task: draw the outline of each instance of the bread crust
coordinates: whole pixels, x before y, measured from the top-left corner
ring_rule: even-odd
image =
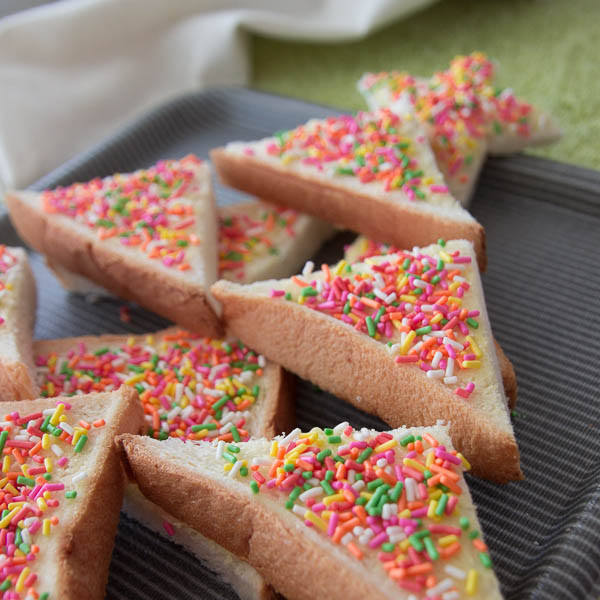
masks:
[[[5,196],[11,221],[19,234],[31,247],[67,269],[88,278],[122,298],[133,301],[172,321],[189,330],[213,337],[219,336],[223,331],[205,290],[192,282],[188,282],[152,265],[149,261],[136,261],[128,260],[113,248],[98,239],[65,216],[45,213],[38,205],[34,206],[24,193],[10,192]]]
[[[308,179],[295,173],[276,168],[250,156],[234,156],[224,148],[218,148],[211,151],[211,159],[222,182],[227,185],[275,203],[283,204],[362,233],[375,240],[395,244],[400,247],[425,246],[439,239],[466,239],[472,242],[476,253],[480,270],[486,270],[486,250],[485,231],[479,223],[454,221],[435,215],[413,210],[408,206],[389,202],[373,196],[360,194]]]
[[[494,337],[494,344],[502,377],[504,390],[508,401],[508,406],[510,410],[514,409],[517,403],[518,391],[518,385],[514,368],[512,363],[505,353],[503,349]]]
[[[248,499],[188,469],[183,470],[172,461],[163,461],[153,448],[136,436],[124,435],[115,440],[123,459],[145,496],[165,510],[249,563],[279,592],[290,599],[309,600],[316,598],[343,598],[347,600],[382,599],[386,598],[355,572],[345,571],[343,579],[339,575],[339,567],[334,560],[326,560],[321,545],[291,528],[259,503],[248,502]],[[305,560],[299,561],[289,559],[301,553]],[[173,493],[173,481],[177,481],[177,493]]]
[[[126,478],[113,442],[114,437],[120,434],[140,432],[143,421],[143,415],[136,391],[130,388],[123,388],[117,392],[107,393],[97,393],[62,399],[72,405],[72,411],[76,412],[92,402],[105,407],[105,413],[111,415],[102,433],[106,443],[96,446],[98,468],[90,477],[88,492],[81,500],[74,519],[62,523],[54,535],[58,536],[56,543],[58,550],[52,561],[57,563],[56,568],[55,588],[51,596],[67,600],[85,598],[101,600],[104,596],[110,562]],[[7,413],[17,410],[23,414],[54,407],[59,398],[49,398],[2,404],[1,410]]]
[[[501,429],[489,420],[484,413],[458,397],[446,385],[427,379],[419,370],[399,368],[382,344],[348,327],[342,327],[327,316],[316,311],[299,311],[293,303],[275,302],[267,297],[240,294],[235,291],[235,285],[221,280],[211,288],[215,296],[223,305],[223,316],[228,327],[246,343],[269,358],[276,357],[281,365],[361,409],[378,416],[392,427],[433,425],[439,418],[450,422],[449,428],[454,445],[465,455],[471,464],[473,473],[494,481],[504,483],[522,478],[516,441],[511,431]],[[336,346],[332,352],[331,340],[336,340]]]

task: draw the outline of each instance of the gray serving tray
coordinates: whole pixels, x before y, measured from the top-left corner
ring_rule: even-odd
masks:
[[[487,160],[471,209],[487,231],[489,267],[483,279],[493,331],[516,367],[520,390],[515,425],[526,481],[500,486],[475,478],[468,478],[505,598],[597,598],[600,591],[600,266],[597,253],[600,242],[600,173],[542,159],[522,155]],[[255,139],[298,124],[312,117],[323,117],[340,111],[245,89],[221,88],[183,96],[147,114],[117,135],[61,166],[31,187],[40,189],[149,165],[160,158],[179,157],[191,151],[206,158],[210,149],[233,139]],[[235,594],[192,556],[126,517],[122,516],[112,560],[107,599],[236,598]],[[129,325],[119,319],[121,301],[103,300],[93,304],[63,291],[35,252],[31,256],[39,291],[36,337],[45,338],[112,332],[145,332],[167,325],[160,317],[133,306]],[[298,379],[296,415],[299,427],[330,426],[347,419],[355,426],[386,427],[383,423]],[[317,263],[337,260],[353,235],[345,233],[328,243],[316,258]],[[0,240],[5,243],[19,242],[6,217],[0,217]],[[241,195],[216,185],[220,205],[238,201]]]

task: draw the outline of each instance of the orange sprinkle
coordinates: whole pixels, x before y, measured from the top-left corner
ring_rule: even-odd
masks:
[[[454,543],[444,548],[439,548],[439,553],[442,558],[448,558],[461,550],[461,544],[458,542],[454,542]]]
[[[293,283],[294,283],[301,287],[309,287],[309,284],[303,281],[296,276],[293,276],[291,279]]]
[[[433,566],[431,562],[424,562],[407,568],[406,571],[407,575],[411,576],[418,575],[422,575],[427,573],[433,570]]]
[[[478,538],[477,538],[473,540],[473,545],[478,551],[482,552],[486,552],[488,549],[487,545],[485,543],[482,539]]]
[[[358,548],[354,542],[351,542],[347,544],[348,551],[349,550],[358,560],[362,559],[363,555],[362,551]]]
[[[93,426],[98,428],[104,426],[106,423],[104,419],[100,419],[93,422]],[[89,424],[87,428],[89,429]]]

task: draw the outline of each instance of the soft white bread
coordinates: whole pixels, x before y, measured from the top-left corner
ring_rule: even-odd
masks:
[[[172,516],[156,504],[147,499],[139,490],[137,484],[129,483],[126,488],[122,509],[128,515],[146,527],[173,542],[180,545],[199,559],[201,563],[217,575],[219,579],[231,586],[241,600],[272,600],[275,596],[272,589],[254,567],[239,558],[217,543],[201,534],[182,521]]]
[[[290,600],[319,598],[374,599],[438,597],[453,590],[452,598],[502,598],[484,542],[481,538],[475,510],[461,471],[462,467],[444,427],[400,429],[383,434],[367,430],[353,431],[346,422],[327,432],[315,428],[305,435],[296,430],[274,442],[255,440],[238,444],[238,453],[221,453],[215,444],[194,445],[171,439],[162,445],[151,439],[127,435],[118,438],[124,462],[143,494],[168,512],[254,566],[276,590]],[[434,586],[427,589],[420,574],[435,577]],[[417,480],[424,481],[423,473],[432,480],[417,491]],[[438,488],[442,475],[450,487]],[[470,542],[469,532],[479,541]]]
[[[20,236],[32,247],[47,257],[49,263],[83,276],[123,298],[134,301],[190,330],[209,335],[219,335],[220,329],[214,301],[207,290],[217,276],[217,219],[208,166],[192,156],[180,160],[158,163],[166,167],[167,176],[174,172],[175,186],[158,187],[155,181],[157,167],[127,175],[120,175],[39,194],[31,192],[10,192],[5,196],[11,219]],[[156,200],[147,209],[144,199],[149,195]],[[178,188],[177,183],[181,173],[189,178]],[[80,209],[73,209],[68,201],[74,197]],[[120,198],[120,190],[129,195]],[[97,211],[106,216],[99,220]]]
[[[378,243],[368,239],[363,236],[358,236],[353,243],[344,248],[344,260],[349,263],[361,262],[370,257],[392,254],[400,249],[390,246],[391,245]],[[497,356],[502,378],[505,394],[508,401],[509,409],[514,409],[516,405],[518,392],[518,388],[515,371],[511,361],[507,357],[499,343],[494,339],[495,349]]]
[[[207,341],[171,328],[154,334],[133,336],[127,335],[109,335],[36,341],[34,347],[38,363],[39,382],[43,393],[75,392],[73,387],[63,387],[66,380],[75,377],[83,389],[92,379],[82,371],[98,369],[106,376],[113,371],[120,372],[125,378],[138,375],[141,367],[148,381],[155,370],[168,371],[167,359],[174,360],[173,350],[176,346],[198,348],[207,345]],[[212,542],[187,527],[151,503],[140,494],[133,482],[126,488],[123,509],[127,514],[161,535],[180,543],[232,586],[244,600],[263,600],[272,597],[271,590],[255,570]],[[271,438],[275,435],[292,429],[294,421],[291,378],[280,366],[269,361],[251,377],[244,377],[244,382],[248,387],[261,386],[253,406],[231,422],[244,427],[250,436]],[[187,407],[185,392],[178,398],[177,388],[168,388],[161,393],[168,398],[168,410],[159,404],[156,411],[162,423],[167,423],[172,435],[195,438],[189,429],[174,429],[177,417],[172,413]],[[154,416],[148,412],[152,400],[142,403],[146,407],[144,433],[152,426]],[[155,368],[142,359],[144,354],[160,356]],[[113,388],[111,380],[107,377],[100,382],[94,382],[95,387]],[[60,375],[64,363],[71,363],[72,369],[68,374]],[[125,366],[130,358],[138,359],[133,371]],[[164,527],[165,521],[173,526],[174,534],[168,535]],[[190,411],[185,417],[194,419],[199,410]],[[229,422],[226,412],[220,423]],[[212,346],[222,345],[217,341],[211,341]],[[176,366],[186,370],[181,362]],[[189,384],[184,390],[192,389]],[[197,379],[203,376],[199,371]]]
[[[518,449],[510,421],[500,368],[488,319],[483,292],[471,244],[463,239],[446,242],[445,248],[436,245],[386,257],[376,257],[351,266],[351,280],[343,264],[339,265],[342,281],[334,295],[351,284],[359,287],[357,276],[382,292],[375,270],[389,267],[406,280],[401,263],[407,260],[411,268],[428,257],[433,273],[455,272],[470,285],[459,300],[451,296],[450,307],[456,306],[467,314],[479,313],[474,324],[458,323],[458,317],[451,316],[454,341],[447,342],[445,332],[425,329],[396,314],[401,309],[408,315],[406,297],[412,303],[421,302],[401,291],[399,309],[390,303],[396,295],[370,301],[372,307],[361,305],[360,311],[352,310],[354,321],[332,300],[325,301],[317,290],[338,275],[338,270],[314,273],[304,278],[262,282],[244,286],[222,281],[212,287],[214,295],[222,303],[225,324],[234,334],[269,358],[276,358],[282,366],[362,409],[378,416],[393,427],[409,423],[416,425],[430,425],[440,418],[449,422],[453,443],[471,462],[474,474],[501,482],[522,478]],[[372,320],[381,309],[393,315],[373,328],[379,340],[367,333],[366,315]],[[422,305],[437,325],[444,314],[434,298],[431,305]],[[444,347],[450,356],[453,347],[458,358],[449,358],[444,368]],[[440,272],[436,267],[441,255],[445,257]],[[362,292],[357,301],[370,302]],[[305,305],[312,299],[315,303],[316,310]],[[462,335],[457,327],[466,329],[469,335]],[[413,281],[402,288],[417,287]],[[427,347],[428,353],[426,360],[421,357]],[[395,319],[397,330],[388,322]],[[385,336],[376,328],[382,325]]]
[[[11,590],[17,593],[19,598],[34,597],[28,593],[31,588],[42,598],[86,598],[99,600],[103,598],[126,478],[114,447],[114,437],[125,432],[139,433],[142,423],[142,414],[136,392],[125,387],[116,392],[93,394],[76,398],[44,399],[3,404],[5,411],[1,426],[8,434],[8,439],[1,442],[4,447],[4,474],[11,483],[2,490],[4,494],[10,493],[10,485],[16,486],[17,491],[29,498],[10,520],[7,516],[1,523],[14,537],[18,520],[21,538],[29,548],[33,543],[40,547],[34,558],[20,574],[18,569],[10,576],[12,580]],[[6,451],[15,442],[21,444],[19,460]],[[59,438],[52,435],[50,428],[60,430],[54,423],[59,423],[65,434]],[[2,554],[7,555],[7,548],[2,546]]]
[[[218,208],[219,222],[219,274],[221,278],[243,283],[289,276],[297,272],[333,232],[333,227],[329,223],[293,210],[279,207],[265,202],[253,201]],[[54,273],[64,288],[72,292],[94,296],[105,296],[111,294],[107,290],[51,261],[47,261],[49,267]]]
[[[36,288],[25,250],[21,248],[13,248],[0,245],[0,401],[10,401],[36,397],[37,391],[31,343],[35,319],[36,303]]]
[[[275,137],[249,143],[235,142],[211,151],[211,158],[223,183],[271,202],[283,204],[362,233],[372,238],[404,247],[429,244],[441,237],[467,239],[474,244],[480,267],[485,268],[485,235],[482,227],[448,192],[423,130],[412,114],[396,115],[386,110],[371,114],[359,113],[356,118],[348,116],[333,117],[325,121],[313,120],[304,125]],[[376,157],[377,166],[362,168],[365,158]],[[317,149],[317,143],[309,147],[307,141],[316,139],[327,149],[326,153]],[[370,139],[373,129],[380,140],[376,146]],[[353,151],[353,140],[357,147]]]
[[[288,208],[284,208],[265,202],[253,201],[218,208],[220,224],[219,259],[219,270],[220,278],[242,283],[249,283],[262,280],[286,277],[298,272],[307,260],[315,254],[325,240],[333,234],[334,229],[329,223]]]

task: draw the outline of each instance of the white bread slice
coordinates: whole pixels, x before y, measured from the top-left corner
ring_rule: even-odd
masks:
[[[86,598],[99,600],[103,598],[126,478],[114,447],[113,438],[121,433],[139,433],[142,423],[142,416],[137,394],[128,387],[116,392],[92,394],[76,398],[42,399],[3,404],[1,428],[9,434],[3,446],[3,476],[10,478],[3,486],[3,494],[10,493],[11,484],[22,498],[24,514],[14,515],[9,523],[3,521],[1,525],[14,535],[19,524],[22,539],[28,547],[20,547],[15,556],[26,554],[36,558],[27,562],[26,570],[10,575],[12,598],[58,598],[65,599]],[[69,433],[56,438],[49,429],[43,434],[47,417]],[[18,457],[11,452],[12,443],[21,444]],[[64,409],[64,421],[55,420],[56,411]],[[43,489],[47,485],[63,485],[64,489]],[[6,510],[10,497],[4,495],[2,508]],[[2,556],[6,557],[7,547],[2,543]],[[49,526],[50,530],[45,534],[44,529]],[[50,479],[42,477],[47,472]],[[37,553],[32,544],[39,547]]]
[[[385,109],[372,113],[359,113],[355,118],[348,115],[321,120],[313,120],[290,131],[255,142],[234,142],[211,152],[211,158],[223,183],[271,202],[283,204],[357,231],[375,239],[407,247],[414,244],[426,245],[440,238],[465,238],[473,242],[481,269],[485,268],[485,237],[483,228],[448,192],[422,128],[412,113],[398,115]],[[361,166],[365,160],[374,160],[373,167]],[[326,151],[316,149],[318,145],[326,146]],[[373,143],[373,135],[379,136],[377,143]]]
[[[219,336],[220,326],[215,312],[216,306],[207,289],[217,277],[217,219],[208,166],[191,155],[177,161],[161,161],[151,168],[126,175],[117,175],[47,192],[8,192],[6,199],[11,219],[17,231],[30,246],[46,256],[51,263],[83,276],[123,298],[134,301],[183,327],[207,335]],[[81,208],[78,214],[72,203]]]
[[[362,262],[371,257],[376,256],[388,255],[402,250],[401,249],[390,245],[372,241],[363,236],[358,236],[352,243],[344,248],[344,262],[349,263]],[[507,357],[499,343],[494,339],[495,352],[497,356],[509,409],[514,409],[516,405],[518,393],[518,386],[515,372],[512,363]]]
[[[245,283],[267,279],[284,277],[294,274],[318,250],[321,245],[333,232],[333,227],[326,222],[290,209],[283,208],[260,201],[252,201],[218,208],[219,222],[219,278]],[[60,265],[48,261],[48,265],[57,277],[64,288],[72,292],[97,296],[111,295],[108,291],[85,278],[69,271]]]
[[[276,590],[291,600],[319,598],[375,599],[440,597],[443,593],[456,592],[449,597],[502,598],[479,528],[474,507],[462,474],[462,458],[454,452],[445,427],[400,429],[384,434],[365,429],[357,432],[344,423],[326,432],[317,428],[304,435],[297,430],[272,442],[260,439],[238,444],[239,452],[220,455],[214,444],[192,445],[173,439],[162,445],[151,439],[125,435],[118,439],[125,464],[141,490],[151,501],[253,565]],[[428,590],[422,575],[435,578]],[[441,476],[450,487],[439,488]],[[477,588],[470,588],[470,580],[477,579]],[[478,538],[472,543],[469,533]],[[364,481],[357,483],[357,473]]]
[[[49,383],[55,380],[51,371],[60,371],[64,361],[72,361],[74,356],[89,357],[80,361],[87,368],[100,365],[108,356],[115,355],[109,362],[122,368],[122,373],[135,376],[136,372],[126,367],[128,356],[142,358],[142,352],[159,355],[161,360],[157,361],[157,368],[167,369],[166,362],[176,345],[197,348],[222,346],[221,342],[204,339],[171,328],[154,334],[133,336],[121,335],[88,336],[35,342],[34,349],[38,364],[39,382],[43,393],[50,395],[64,393],[65,389],[59,381],[49,389]],[[242,598],[249,600],[264,600],[272,596],[271,589],[253,568],[243,563],[226,551],[187,527],[151,503],[140,494],[135,484],[131,483],[126,489],[123,508],[127,515],[139,521],[159,534],[181,544],[232,586]],[[250,388],[259,384],[260,390],[250,410],[241,413],[234,423],[239,425],[241,418],[247,421],[243,426],[250,436],[271,438],[278,433],[291,430],[294,420],[294,410],[291,400],[292,393],[289,376],[277,364],[266,362],[264,368],[255,373],[251,379],[244,375],[245,385]],[[172,404],[181,408],[186,402],[186,394],[181,394],[182,399],[177,402],[177,388],[166,389],[161,396],[166,395]],[[173,409],[167,410],[159,403],[157,412],[160,417],[170,414]],[[144,433],[152,425],[152,416],[146,411]],[[165,521],[173,526],[174,534],[170,536],[163,525]],[[73,374],[82,382],[90,379],[76,370]],[[102,389],[112,389],[111,383],[107,386],[98,381],[95,387]],[[192,419],[201,412],[196,409],[186,416]],[[189,429],[176,434],[184,438],[190,435]],[[96,358],[92,358],[97,350],[109,350]],[[144,361],[139,367],[148,366],[147,372],[155,370]],[[72,394],[74,388],[70,386],[65,390]],[[235,342],[230,342],[233,349],[237,347]],[[105,365],[105,376],[109,369]],[[184,389],[191,389],[191,383]],[[214,361],[221,362],[220,356]]]
[[[219,272],[220,278],[243,283],[290,276],[298,271],[310,257],[316,253],[324,241],[333,234],[334,229],[329,223],[294,210],[265,202],[253,201],[218,208],[220,225],[219,248]]]
[[[500,155],[518,152],[526,147],[547,144],[555,141],[563,135],[558,125],[550,114],[517,98],[510,88],[500,89],[495,87],[495,66],[482,52],[475,52],[467,56],[457,56],[451,61],[449,69],[435,73],[430,79],[415,77],[405,72],[396,71],[364,74],[358,83],[358,88],[371,110],[387,107],[402,112],[406,110],[406,104],[415,107],[417,116],[424,125],[439,166],[453,195],[466,207],[469,203],[476,180],[486,154]]]
[[[430,425],[438,419],[450,421],[450,431],[454,444],[471,462],[475,474],[501,482],[522,478],[518,449],[510,421],[500,368],[496,354],[474,251],[469,241],[453,240],[445,243],[389,256],[377,257],[348,266],[341,262],[337,268],[286,280],[275,280],[243,286],[224,281],[217,282],[211,290],[222,305],[226,327],[246,343],[291,371],[364,410],[378,416],[394,428],[403,424]],[[360,292],[361,309],[351,308],[359,323],[346,324],[343,319],[350,319],[341,309],[351,307],[337,300],[325,300],[319,289],[336,278],[337,298],[349,285],[372,286],[381,294],[385,283],[374,270],[388,268],[403,288],[397,288],[400,307],[391,305],[394,286],[385,287],[388,298],[371,300]],[[404,270],[423,265],[424,256],[429,258],[427,269],[419,267],[433,281],[441,275],[445,277],[428,292],[424,316],[414,315],[419,322],[406,321],[408,298],[411,306],[420,305],[412,288],[418,288]],[[463,278],[471,287],[447,292],[463,294],[461,298],[449,295],[450,309],[439,308],[445,291],[439,288],[450,281],[445,274],[453,273],[451,286]],[[396,320],[396,327],[381,321],[382,333],[373,324],[378,340],[367,333],[366,317],[372,320],[380,310],[393,314],[388,320]],[[446,342],[447,333],[420,328],[425,319],[435,319],[428,327],[441,327],[444,313],[450,316],[454,341]],[[422,343],[434,345],[424,361],[420,356]],[[479,311],[475,325],[462,320],[472,311]],[[458,358],[444,366],[446,352],[456,354]],[[367,279],[367,284],[357,283],[356,275]],[[306,306],[313,301],[320,311]],[[435,360],[433,347],[442,355]],[[444,342],[438,346],[437,336]]]
[[[22,248],[14,248],[0,245],[0,401],[14,401],[37,396],[31,339],[32,341],[36,306],[36,291],[35,282],[28,261],[26,251]]]
[[[139,490],[137,484],[129,483],[126,488],[122,510],[141,524],[165,538],[183,547],[197,558],[221,580],[231,586],[241,600],[270,600],[275,598],[274,592],[254,567],[236,556],[217,543],[201,534],[182,521],[177,519],[153,502],[147,499]]]

